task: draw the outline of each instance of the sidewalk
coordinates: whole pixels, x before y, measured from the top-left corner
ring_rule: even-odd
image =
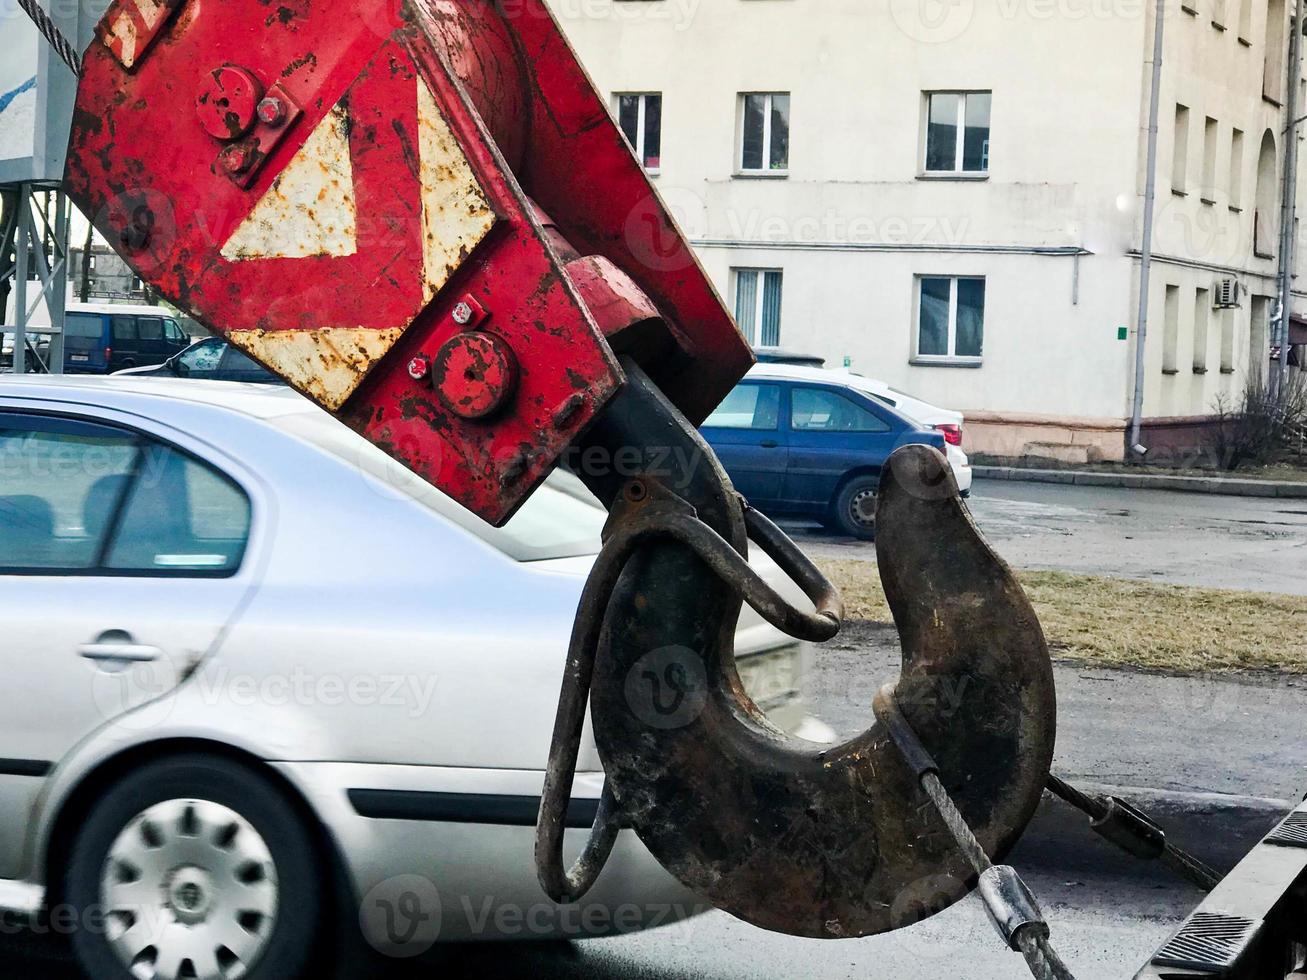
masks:
[[[1217,476],[1186,476],[1170,474],[1128,473],[1105,471],[1062,469],[1041,469],[1011,466],[996,466],[977,465],[972,467],[974,478],[1089,486],[1148,489],[1241,496],[1292,498],[1307,498],[1307,482],[1296,482]]]

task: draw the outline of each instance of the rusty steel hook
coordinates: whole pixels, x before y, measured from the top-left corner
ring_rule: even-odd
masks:
[[[564,871],[562,854],[566,812],[571,792],[597,649],[606,611],[621,572],[638,549],[652,540],[670,539],[690,548],[719,578],[736,583],[743,599],[771,624],[797,638],[820,641],[832,638],[840,628],[844,609],[837,591],[772,522],[745,504],[745,523],[751,537],[797,581],[817,608],[812,614],[792,606],[752,570],[733,547],[695,516],[691,508],[665,490],[639,480],[642,508],[624,521],[622,509],[614,509],[616,532],[608,537],[584,588],[569,647],[565,680],[559,702],[537,828],[536,857],[541,886],[556,901],[574,901],[584,895],[595,882],[616,840],[619,824],[612,790],[606,781],[586,847],[571,868]],[[651,493],[655,502],[645,503]]]
[[[595,878],[620,826],[630,826],[665,868],[718,907],[767,929],[822,938],[870,935],[910,924],[953,903],[974,887],[975,877],[926,803],[919,785],[881,723],[843,744],[826,750],[780,733],[745,695],[734,666],[733,637],[740,604],[740,585],[685,535],[648,532],[679,509],[739,555],[745,556],[749,529],[785,536],[749,516],[709,448],[634,364],[626,363],[628,385],[585,437],[609,457],[626,447],[654,450],[665,471],[643,475],[643,484],[660,489],[635,505],[626,497],[629,478],[608,470],[577,473],[611,509],[609,542],[631,536],[630,553],[595,571],[612,582],[587,593],[603,609],[592,632],[593,665],[570,658],[537,841],[542,883],[557,900],[575,899]],[[945,775],[944,783],[989,853],[1003,855],[1034,813],[1051,764],[1056,712],[1051,665],[1037,619],[1011,572],[980,537],[960,501],[946,462],[935,450],[911,445],[894,454],[882,475],[877,509],[879,571],[904,650],[895,699]],[[566,742],[584,711],[586,693],[577,672],[585,670],[595,737],[607,777],[604,807],[582,861],[569,875],[561,869],[562,824],[555,819],[571,788]],[[660,704],[658,683],[678,677],[680,700]],[[825,580],[809,565],[808,590]]]

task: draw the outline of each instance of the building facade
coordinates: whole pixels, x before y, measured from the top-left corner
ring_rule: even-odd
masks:
[[[1004,456],[1041,455],[1073,461],[1122,458],[1133,391],[1154,8],[1143,0],[553,0],[556,14],[750,340],[810,352],[966,413],[969,449]],[[1275,291],[1289,14],[1283,0],[1168,0],[1160,104],[1154,239],[1144,391],[1145,444],[1168,448],[1194,443],[1219,403],[1236,401],[1251,372],[1265,372]]]

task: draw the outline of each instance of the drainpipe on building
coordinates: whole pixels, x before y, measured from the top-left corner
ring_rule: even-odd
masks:
[[[1147,450],[1140,442],[1144,387],[1146,342],[1151,270],[1154,209],[1156,189],[1156,165],[1165,4],[1166,0],[1155,0],[1155,13],[1147,145],[1146,176],[1140,264],[1139,295],[1135,349],[1134,382],[1129,443],[1129,453],[1141,459]]]
[[[1291,290],[1296,243],[1294,229],[1296,211],[1297,155],[1298,140],[1297,97],[1300,83],[1302,23],[1300,9],[1295,9],[1291,21],[1286,88],[1284,107],[1287,122],[1285,133],[1284,171],[1282,185],[1280,247],[1277,277],[1278,317],[1276,336],[1278,347],[1278,361],[1271,386],[1279,402],[1285,398],[1290,334]]]

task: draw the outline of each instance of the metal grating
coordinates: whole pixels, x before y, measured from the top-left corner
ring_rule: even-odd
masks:
[[[1240,917],[1215,913],[1195,912],[1169,942],[1160,949],[1153,959],[1153,965],[1209,972],[1219,972],[1234,966],[1254,936],[1259,923]]]
[[[1307,812],[1295,812],[1287,818],[1265,839],[1265,843],[1289,847],[1307,848]]]

